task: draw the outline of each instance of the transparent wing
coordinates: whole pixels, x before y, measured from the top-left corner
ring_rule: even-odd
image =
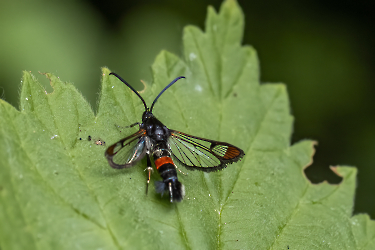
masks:
[[[105,155],[108,161],[110,166],[117,169],[126,168],[132,167],[136,162],[140,160],[145,156],[146,152],[146,146],[148,139],[146,135],[146,131],[144,129],[140,129],[139,131],[119,141],[111,146],[106,150]]]
[[[243,150],[228,143],[211,140],[193,136],[174,130],[170,130],[171,135],[169,138],[169,146],[173,155],[177,160],[188,168],[197,169],[208,172],[215,171],[225,168],[227,164],[239,161],[245,154]]]

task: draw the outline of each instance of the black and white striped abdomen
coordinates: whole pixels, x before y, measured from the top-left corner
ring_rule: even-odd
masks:
[[[176,168],[168,150],[164,149],[157,148],[153,153],[154,161],[156,167],[159,173],[163,180],[163,181],[155,181],[156,188],[156,192],[163,194],[164,192],[168,192],[170,196],[170,201],[173,202],[177,201],[178,202],[182,200],[185,194],[184,187],[178,180]]]

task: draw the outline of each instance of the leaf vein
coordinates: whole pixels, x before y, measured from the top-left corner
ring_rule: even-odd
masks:
[[[253,150],[252,148],[257,136],[258,136],[263,123],[266,121],[266,118],[268,114],[272,108],[276,100],[279,96],[281,93],[281,91],[278,91],[274,96],[271,102],[259,124],[255,133],[253,139],[249,144],[250,145],[248,150],[246,154],[251,154],[249,153]],[[247,159],[248,158],[245,158],[239,170],[236,179],[235,177],[235,181],[229,191],[229,195],[226,198],[224,202],[225,203],[226,203],[230,195],[236,184],[243,169],[243,166],[246,165],[245,163]]]
[[[203,55],[198,43],[194,35],[192,37],[195,45],[197,49],[199,56],[199,58],[201,62],[206,76],[209,87],[214,96],[215,96],[215,93],[212,85],[212,81],[210,79],[207,67],[203,58]]]
[[[243,74],[245,70],[247,62],[246,60],[245,60],[242,65],[242,69],[241,70],[235,77],[232,84],[231,83],[231,87],[228,90],[225,96],[224,95],[224,99],[228,98],[231,93],[232,92],[234,87],[238,84],[240,78]]]
[[[303,193],[302,194],[298,202],[295,207],[287,218],[286,221],[281,229],[279,229],[279,232],[277,234],[280,236],[287,225],[292,219],[293,217],[296,213],[300,205],[302,200],[306,194],[309,188],[309,184],[307,183]],[[275,237],[275,239],[273,243],[272,243],[268,249],[273,249],[273,247],[277,241],[277,239],[280,237]]]
[[[18,144],[20,145],[28,159],[32,164],[35,168],[39,176],[55,195],[60,198],[60,200],[73,210],[80,217],[91,222],[92,223],[102,229],[104,229],[101,225],[94,221],[89,217],[82,214],[68,202],[56,192],[49,182],[46,181],[40,172],[36,165],[31,158],[28,152],[24,147],[22,143]],[[114,243],[119,250],[120,248],[116,239],[115,239],[107,222],[103,212],[101,208],[98,204],[98,206],[105,220],[107,225],[106,225],[109,232],[114,242]],[[93,196],[97,202],[97,197],[92,194],[92,190],[90,188],[84,180],[81,174],[77,168],[75,163],[72,160],[72,163],[77,172],[79,177],[82,181],[84,183],[85,183],[89,191]],[[53,119],[55,125],[58,131],[58,126],[56,125],[56,121],[57,120]],[[17,132],[18,137],[18,141],[21,142],[21,138]],[[71,156],[67,158],[71,159]]]
[[[177,206],[175,206],[176,210],[176,213],[179,225],[180,230],[183,241],[184,245],[185,243],[185,248],[188,249],[192,249],[189,246],[188,242],[189,242],[187,238],[186,232],[183,226],[182,220],[180,215],[179,210]]]
[[[366,249],[369,244],[373,242],[375,242],[375,235],[369,240],[368,240],[364,246],[359,249]],[[367,233],[367,230],[366,231]]]
[[[24,209],[23,210],[23,206],[21,206],[21,202],[19,200],[18,195],[15,195],[15,199],[18,204],[20,211],[21,211],[22,219],[27,226],[28,224],[28,227],[33,228],[29,222],[27,221]],[[30,233],[31,236],[33,240],[33,243],[35,247],[36,250],[37,248],[36,238],[34,234],[35,233]],[[10,182],[14,191],[16,190],[15,187],[16,186],[13,180],[13,178],[10,178]],[[33,229],[32,232],[34,232]]]

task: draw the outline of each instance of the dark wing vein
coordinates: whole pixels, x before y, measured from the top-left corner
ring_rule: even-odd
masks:
[[[146,142],[147,138],[145,129],[140,129],[139,131],[123,139],[112,145],[106,150],[105,155],[108,161],[110,166],[117,169],[133,167],[135,163],[143,158],[146,152]]]
[[[172,154],[177,160],[188,168],[197,169],[208,172],[222,169],[226,167],[226,165],[237,161],[244,156],[244,152],[240,149],[228,143],[211,140],[190,135],[180,132],[174,130],[170,130],[171,136],[169,139],[169,146],[172,152]]]
[[[198,143],[192,143],[192,144],[199,147],[203,150],[198,150],[200,149],[196,148],[193,149],[184,143],[185,142],[187,143],[191,143],[189,140],[187,140],[180,138],[176,138],[177,140],[181,142],[181,144],[185,146],[188,150],[190,150],[197,161],[200,165],[200,167],[204,167],[201,163],[201,161],[204,161],[206,164],[206,166],[215,165],[215,161],[206,153],[203,151],[204,150],[206,151],[209,152],[210,150],[206,147]],[[199,160],[196,156],[196,155],[200,156],[205,155],[204,156],[203,158],[200,157]],[[183,142],[181,141],[185,141]]]

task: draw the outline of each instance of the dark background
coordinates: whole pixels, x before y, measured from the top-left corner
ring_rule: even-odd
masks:
[[[358,167],[358,180],[355,213],[367,212],[375,218],[375,132],[375,45],[374,31],[375,1],[356,1],[274,1],[239,1],[246,18],[244,44],[252,44],[259,53],[262,82],[284,82],[288,87],[292,111],[295,119],[292,143],[307,138],[319,141],[313,165],[306,170],[309,179],[316,183],[326,180],[332,183],[339,183],[341,179],[328,170],[330,165],[349,165]],[[183,27],[189,23],[204,28],[207,4],[219,9],[221,1],[164,0],[112,1],[88,1],[56,3],[49,1],[37,1],[30,3],[15,3],[7,0],[0,3],[0,97],[18,107],[18,91],[23,70],[30,70],[49,91],[53,91],[44,76],[39,75],[38,71],[54,73],[64,81],[73,82],[95,109],[100,80],[100,67],[106,66],[120,74],[133,85],[141,87],[140,79],[152,82],[150,66],[162,48],[178,55],[182,54],[181,36]]]

